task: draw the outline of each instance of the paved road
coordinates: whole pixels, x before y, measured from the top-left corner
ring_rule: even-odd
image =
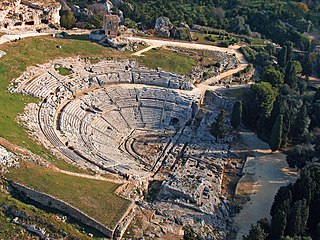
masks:
[[[272,153],[267,144],[256,137],[254,133],[250,132],[241,132],[240,134],[242,139],[246,146],[246,150],[252,151],[255,156],[255,170],[253,187],[250,201],[244,204],[243,209],[234,219],[235,225],[239,230],[237,240],[241,240],[243,235],[247,234],[252,224],[254,224],[262,218],[270,218],[270,209],[272,205],[274,197],[279,188],[286,185],[291,182],[294,182],[298,176],[297,172],[287,166],[284,153]]]

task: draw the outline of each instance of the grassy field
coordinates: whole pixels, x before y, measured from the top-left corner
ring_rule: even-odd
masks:
[[[17,123],[17,114],[22,113],[26,104],[39,101],[39,100],[32,97],[8,93],[7,89],[11,80],[21,75],[26,70],[27,66],[43,63],[51,59],[62,57],[82,56],[85,57],[108,57],[117,58],[126,57],[128,53],[120,53],[115,51],[87,41],[66,39],[57,39],[49,37],[40,37],[29,39],[23,39],[17,42],[8,43],[0,46],[0,50],[6,51],[7,55],[0,59],[0,100],[1,104],[0,111],[0,136],[21,146],[25,147],[35,153],[40,155],[53,162],[60,168],[68,170],[75,171],[75,168],[64,161],[60,161],[52,156],[42,145],[37,143],[29,137],[25,130],[21,125]],[[63,48],[57,48],[58,44]]]
[[[181,53],[176,53],[172,51],[165,49],[161,48],[159,49],[152,49],[144,54],[144,56],[141,56],[137,57],[138,62],[139,62],[143,65],[149,68],[155,69],[158,67],[166,71],[174,72],[180,74],[185,75],[190,74],[194,66],[196,66],[197,62],[189,56],[185,54]]]
[[[6,177],[17,182],[27,185],[27,186],[54,196],[74,206],[109,227],[114,227],[131,202],[119,196],[114,193],[116,189],[120,185],[113,183],[83,178],[50,171],[50,169],[45,169],[41,167],[33,165],[27,165],[22,168],[13,169],[8,173]]]
[[[63,222],[57,219],[56,215],[49,213],[44,212],[44,211],[29,205],[23,203],[11,197],[9,193],[8,193],[1,189],[0,194],[0,206],[7,206],[20,212],[27,214],[29,218],[25,223],[36,223],[37,227],[41,227],[46,229],[47,233],[49,233],[51,237],[57,238],[61,238],[64,236],[60,233],[63,231],[71,238],[68,239],[91,239],[85,235],[81,233],[75,228],[73,224]],[[12,220],[14,217],[9,212],[5,211],[0,211],[0,239],[31,239],[32,235],[27,232],[21,231],[23,228],[13,223]]]

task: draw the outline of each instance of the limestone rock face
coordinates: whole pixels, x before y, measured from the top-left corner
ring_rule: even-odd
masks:
[[[27,27],[38,27],[42,24],[60,24],[60,17],[59,12],[62,6],[55,0],[50,0],[46,1],[42,0],[4,0],[0,2],[0,29],[11,29]]]
[[[173,29],[173,25],[170,21],[169,18],[165,17],[159,17],[156,21],[155,26],[155,30],[158,35],[162,37],[170,37],[171,32],[169,32]]]

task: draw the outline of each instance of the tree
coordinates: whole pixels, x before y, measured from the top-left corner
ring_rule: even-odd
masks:
[[[243,240],[265,240],[267,238],[267,234],[264,231],[262,227],[258,224],[259,225],[252,225],[248,235],[247,236],[243,236]]]
[[[314,150],[312,145],[307,145],[303,144],[305,145],[298,145],[294,146],[288,150],[286,152],[286,160],[288,164],[290,167],[294,167],[303,168],[306,164],[307,162],[311,162],[314,155]]]
[[[132,28],[137,29],[138,28],[138,24],[129,18],[125,18],[124,25],[129,28]]]
[[[238,129],[236,128],[238,127],[242,120],[242,101],[237,101],[234,105],[233,107],[231,120],[231,124],[234,129]]]
[[[282,68],[285,68],[287,63],[287,46],[283,46],[278,56],[278,60],[279,64]]]
[[[270,211],[270,215],[274,218],[278,211],[283,211],[287,214],[290,209],[290,205],[292,200],[292,185],[289,185],[287,186],[280,187],[274,198],[274,202],[273,203]]]
[[[216,117],[216,121],[212,124],[211,129],[211,133],[216,139],[217,142],[218,138],[223,138],[226,132],[225,125],[224,127],[225,117],[225,111],[223,110],[221,110],[217,118]]]
[[[312,128],[317,127],[319,128],[320,126],[320,100],[316,100],[312,105],[310,114],[309,115],[311,119],[311,123],[310,124]]]
[[[307,109],[306,105],[302,105],[302,106],[298,112],[295,119],[294,119],[292,127],[290,132],[290,136],[294,142],[299,142],[302,138],[304,134],[308,132],[308,128],[310,124],[310,118],[309,118],[307,113]]]
[[[302,65],[303,68],[302,73],[303,74],[307,76],[308,76],[312,75],[313,69],[311,54],[310,53],[308,54],[303,58]]]
[[[285,78],[284,79],[286,84],[288,84],[291,88],[295,88],[297,83],[298,77],[295,65],[294,65],[293,61],[289,61],[287,65],[285,74]]]
[[[283,236],[286,228],[287,222],[287,213],[284,211],[278,211],[272,219],[271,229],[271,233],[270,234],[273,240],[274,238],[274,240],[278,239]]]
[[[70,10],[63,10],[65,11],[61,11],[61,17],[60,22],[61,26],[67,28],[65,29],[69,29],[73,28],[77,20],[76,19],[72,11]]]
[[[279,149],[281,145],[282,141],[282,137],[283,119],[283,115],[279,114],[274,124],[271,134],[269,144],[272,151],[275,151]]]
[[[287,234],[290,236],[298,236],[304,234],[305,231],[307,227],[307,222],[309,215],[309,208],[307,204],[305,199],[303,199],[295,202],[292,207],[290,213],[288,220],[287,229]]]
[[[289,41],[287,43],[286,41],[287,51],[287,59],[286,57],[287,63],[291,61],[292,61],[293,49],[293,43]]]
[[[273,104],[275,100],[275,92],[270,83],[264,82],[251,85],[249,91],[244,95],[243,102],[243,122],[248,126],[254,128],[257,126],[258,122],[270,117],[271,112],[273,108]]]
[[[278,70],[277,70],[272,66],[269,66],[265,67],[261,76],[260,80],[264,82],[269,82],[272,86],[277,87],[283,85],[284,81],[284,77],[283,73],[282,73]]]

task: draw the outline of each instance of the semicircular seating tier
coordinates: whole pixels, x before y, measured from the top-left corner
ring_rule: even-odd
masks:
[[[145,174],[153,170],[157,161],[142,157],[132,146],[136,146],[138,142],[133,133],[136,130],[153,132],[160,136],[168,135],[168,145],[176,132],[190,122],[194,115],[198,104],[196,100],[175,89],[192,89],[192,85],[184,81],[182,77],[171,73],[149,70],[140,67],[131,61],[103,61],[95,63],[82,59],[69,59],[65,60],[56,60],[40,66],[32,67],[16,80],[13,91],[31,95],[43,99],[38,110],[38,123],[44,135],[56,149],[72,161],[92,169],[101,169],[122,174],[138,175]],[[62,67],[67,69],[71,74],[64,76],[60,75],[58,69]]]

